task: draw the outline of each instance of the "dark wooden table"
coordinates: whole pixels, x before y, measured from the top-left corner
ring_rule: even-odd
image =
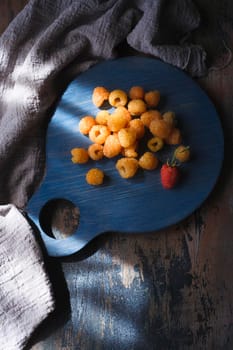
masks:
[[[133,350],[202,349],[221,350],[233,349],[233,168],[232,164],[233,138],[233,61],[223,69],[210,71],[207,76],[197,80],[215,104],[222,123],[225,139],[225,156],[223,168],[216,187],[202,206],[187,218],[177,225],[153,234],[129,235],[107,233],[94,240],[81,254],[63,259],[50,259],[48,264],[56,291],[58,304],[56,310],[34,335],[28,348],[35,350],[73,350]],[[231,1],[199,1],[198,2],[204,17],[209,18],[208,26],[204,25],[199,36],[210,52],[215,53],[214,57],[224,42],[233,50],[233,14]],[[0,7],[1,18],[0,25],[1,32],[28,1],[25,0],[1,0]],[[224,23],[225,35],[218,27],[220,20]],[[216,64],[222,63],[217,60]]]

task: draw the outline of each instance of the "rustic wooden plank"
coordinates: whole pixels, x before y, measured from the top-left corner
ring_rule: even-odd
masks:
[[[132,349],[136,350],[145,349],[220,349],[229,350],[233,348],[233,280],[231,271],[233,264],[232,218],[233,208],[232,131],[233,65],[232,63],[223,70],[213,71],[206,77],[198,81],[214,102],[220,116],[224,130],[226,147],[225,158],[221,175],[214,191],[205,203],[195,213],[179,224],[155,234],[128,236],[117,234],[106,234],[96,239],[80,255],[60,260],[49,260],[48,266],[51,271],[51,277],[56,287],[58,306],[56,311],[42,326],[33,338],[28,348],[35,350],[110,349]],[[233,47],[233,36],[231,27],[232,15],[230,1],[214,1],[199,1],[200,5],[215,15],[214,19],[218,18],[216,8],[223,18],[227,19],[228,33],[226,37],[228,46]],[[2,0],[0,4],[1,18],[0,28],[1,33],[27,1]],[[214,42],[203,27],[203,40],[211,46]],[[213,20],[212,33],[216,33],[216,21]]]

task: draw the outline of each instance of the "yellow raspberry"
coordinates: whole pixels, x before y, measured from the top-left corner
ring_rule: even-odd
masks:
[[[95,168],[93,168],[89,170],[86,175],[86,179],[87,183],[94,186],[101,185],[103,183],[104,177],[104,173],[101,169]]]

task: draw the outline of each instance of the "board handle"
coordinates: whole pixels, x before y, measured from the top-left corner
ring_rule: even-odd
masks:
[[[80,220],[80,212],[78,207],[71,201],[63,198],[55,198],[47,201],[42,207],[39,212],[34,213],[34,215],[29,212],[28,216],[37,229],[41,237],[49,256],[58,257],[71,255],[80,251],[97,235],[97,229],[96,225],[91,225],[86,221]]]
[[[82,250],[93,238],[97,236],[96,234],[90,234],[89,232],[88,238],[86,234],[82,234],[79,230],[72,235],[66,238],[60,238],[50,237],[47,233],[43,231],[38,220],[34,218],[28,214],[28,216],[40,235],[46,250],[47,254],[52,257],[63,257],[72,255]]]

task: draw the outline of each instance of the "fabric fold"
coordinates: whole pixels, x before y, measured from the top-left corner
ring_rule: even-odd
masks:
[[[0,350],[16,350],[23,349],[32,333],[37,327],[54,309],[55,305],[52,288],[48,275],[45,268],[43,255],[38,243],[35,238],[34,232],[26,219],[18,209],[13,205],[4,205],[0,207],[0,319],[1,323],[0,332]]]

